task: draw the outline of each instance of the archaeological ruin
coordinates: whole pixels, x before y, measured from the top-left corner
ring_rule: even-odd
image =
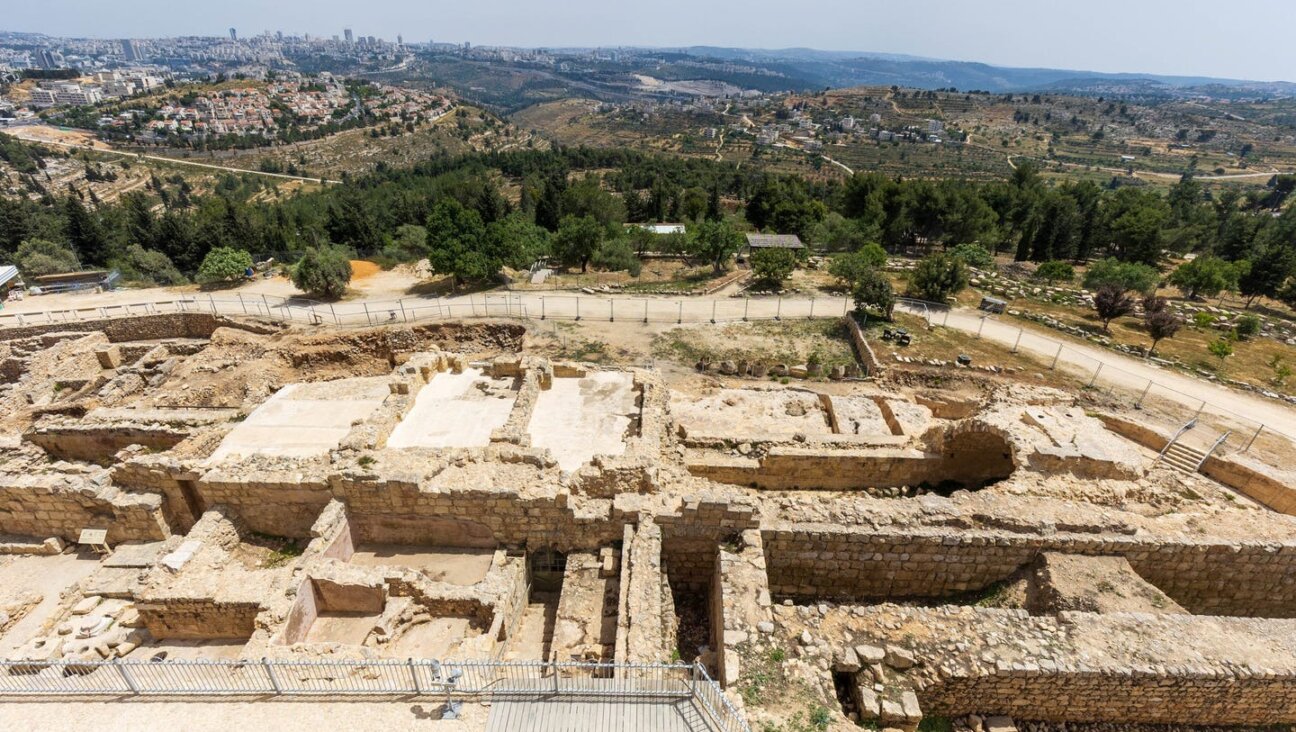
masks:
[[[893,367],[856,378],[776,379],[710,373],[679,375],[655,367],[562,360],[532,347],[535,329],[521,321],[495,320],[341,329],[182,313],[0,330],[0,696],[63,689],[155,691],[139,667],[218,659],[233,680],[243,665],[265,664],[275,689],[301,684],[342,694],[354,687],[288,662],[337,662],[344,674],[393,674],[408,663],[416,691],[439,688],[486,663],[548,664],[555,680],[567,664],[602,664],[618,679],[631,664],[688,664],[716,684],[737,716],[717,715],[694,729],[915,729],[927,719],[981,732],[1118,726],[1259,727],[1296,724],[1296,483],[1292,471],[1245,454],[1215,453],[1192,471],[1156,459],[1174,431],[1129,409],[1093,407],[1074,394],[1003,374]]]

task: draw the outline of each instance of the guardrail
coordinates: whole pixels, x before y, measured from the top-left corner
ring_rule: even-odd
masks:
[[[450,701],[486,697],[532,698],[571,697],[637,700],[653,699],[670,700],[692,699],[718,732],[750,732],[748,725],[701,664],[557,663],[538,661],[443,661],[427,659],[343,660],[291,660],[262,658],[241,660],[87,661],[0,661],[0,696],[78,697],[129,696],[176,697],[233,696],[432,696]]]

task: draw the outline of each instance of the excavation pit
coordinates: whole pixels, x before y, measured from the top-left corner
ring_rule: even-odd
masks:
[[[493,549],[477,548],[429,547],[398,544],[361,544],[348,560],[350,564],[368,567],[403,567],[417,570],[431,580],[463,586],[471,586],[485,579],[491,567],[494,554]]]

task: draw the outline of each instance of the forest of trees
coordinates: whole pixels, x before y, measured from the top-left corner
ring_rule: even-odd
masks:
[[[132,245],[163,256],[188,277],[194,275],[207,252],[221,246],[295,262],[307,249],[339,244],[362,256],[401,260],[429,257],[435,268],[465,281],[492,278],[503,265],[520,267],[548,255],[576,267],[620,262],[642,247],[626,241],[626,222],[726,220],[734,228],[797,234],[823,251],[855,251],[874,242],[893,252],[927,253],[970,243],[1026,261],[1049,262],[1108,258],[1160,266],[1165,252],[1207,254],[1234,267],[1239,293],[1247,297],[1284,295],[1296,302],[1296,214],[1287,203],[1296,179],[1285,175],[1248,192],[1226,187],[1213,195],[1198,181],[1186,176],[1166,194],[1142,187],[1105,188],[1089,182],[1051,183],[1025,163],[1008,180],[986,183],[949,180],[900,179],[860,172],[843,183],[814,181],[706,160],[659,156],[619,149],[560,148],[436,158],[406,169],[387,168],[319,190],[269,201],[253,199],[267,184],[254,175],[224,176],[210,193],[195,197],[182,179],[159,180],[108,205],[71,191],[45,195],[42,200],[0,199],[0,261],[10,260],[23,242],[34,238],[67,245],[86,266],[110,266],[126,257]],[[714,242],[733,240],[730,234],[707,231],[707,241],[695,243],[702,261],[715,262]]]

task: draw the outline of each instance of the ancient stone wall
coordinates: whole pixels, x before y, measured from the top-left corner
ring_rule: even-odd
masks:
[[[909,533],[841,531],[827,526],[803,529],[785,528],[764,531],[770,588],[773,595],[804,599],[885,599],[946,597],[981,590],[1004,579],[1045,551],[1126,557],[1135,571],[1193,613],[1283,618],[1296,617],[1296,543],[1184,541],[1182,537],[1054,535],[1027,535],[965,531],[958,533],[927,531]]]
[[[30,475],[0,475],[0,533],[42,537],[56,536],[67,541],[75,541],[83,529],[107,529],[107,541],[112,544],[128,541],[151,541],[165,539],[171,532],[162,512],[162,499],[157,495],[124,493],[106,480],[100,481],[90,478],[42,474]]]
[[[843,321],[860,362],[864,369],[866,375],[875,377],[881,375],[883,371],[883,366],[864,336],[862,330],[852,316],[848,315],[843,317]]]
[[[137,600],[135,604],[142,623],[156,639],[249,639],[256,628],[256,618],[261,609],[257,603],[243,603],[221,602],[209,599],[188,598],[184,599]]]
[[[1117,674],[1076,671],[1046,671],[1037,669],[1018,671],[1007,670],[989,676],[951,680],[918,693],[925,714],[947,716],[990,712],[1035,720],[1163,724],[1266,725],[1296,720],[1296,679],[1289,676],[1278,678],[1215,678],[1199,676],[1186,669],[1183,673],[1129,672]]]

